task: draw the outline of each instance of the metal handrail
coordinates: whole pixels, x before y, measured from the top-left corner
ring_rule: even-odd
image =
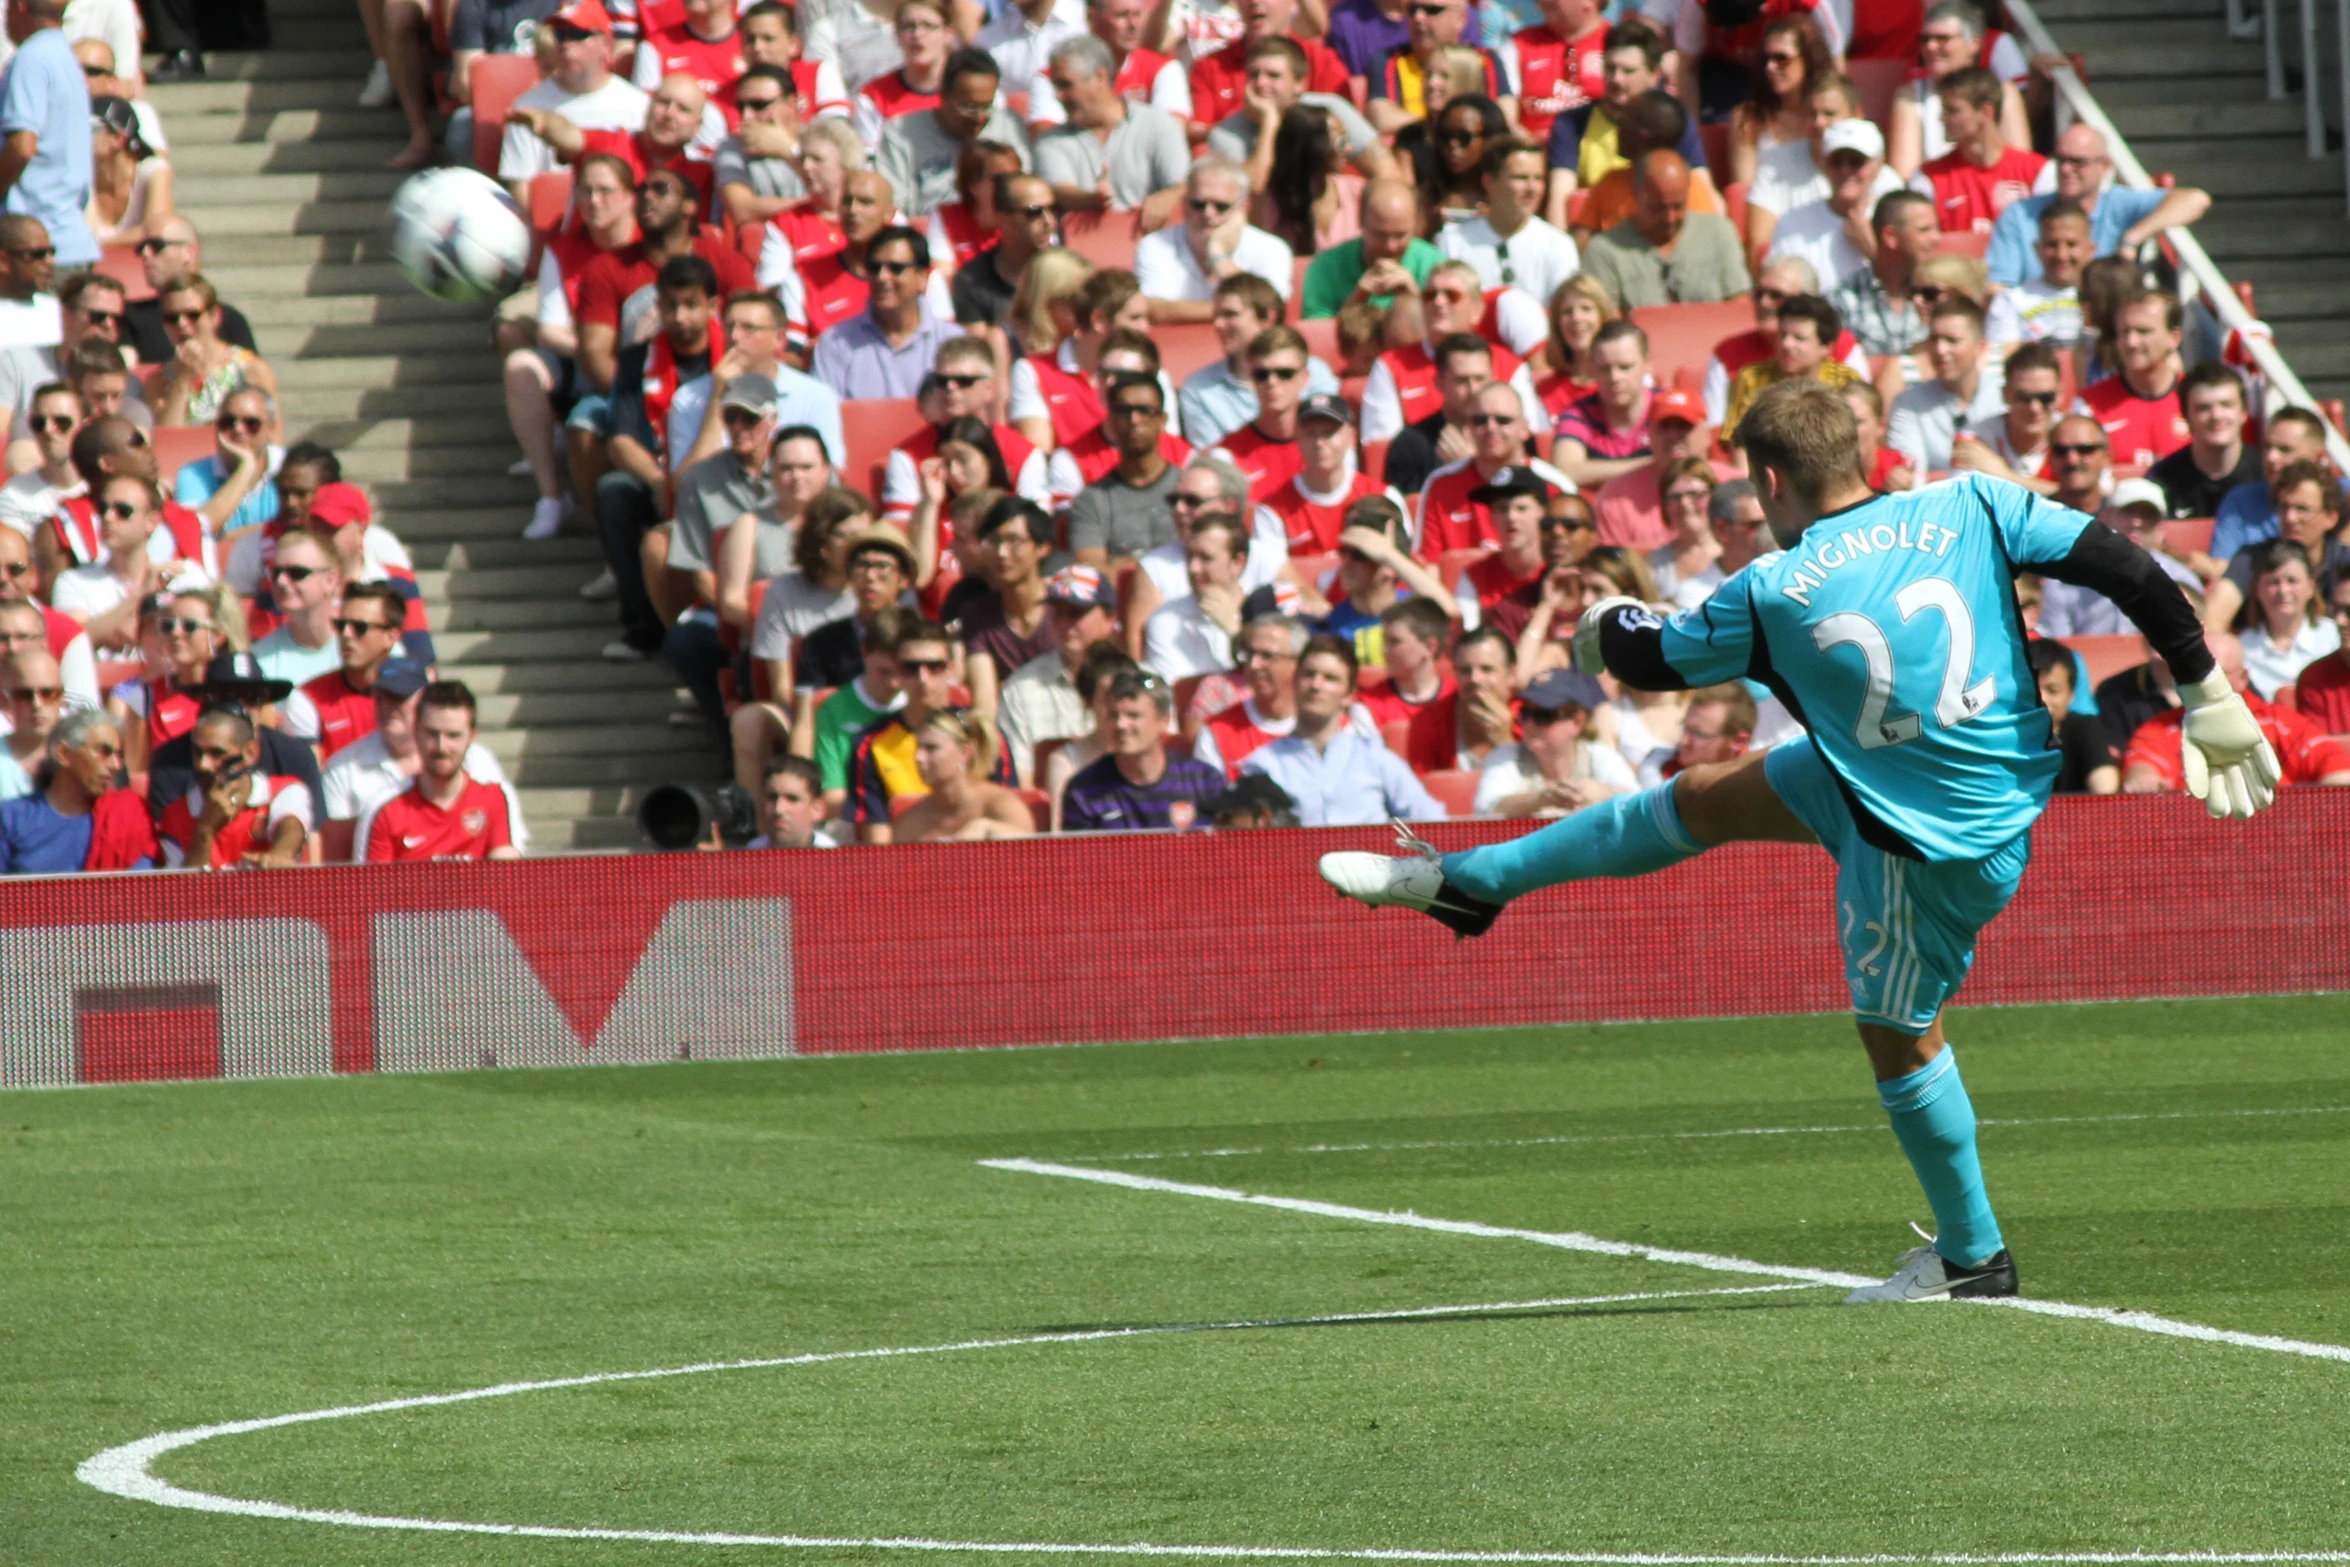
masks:
[[[2049,74],[2060,97],[2074,119],[2091,126],[2104,138],[2118,178],[2132,189],[2155,189],[2154,181],[2100,105],[2070,65],[2055,63],[2066,58],[2027,0],[2006,0],[2007,14],[2035,56],[2051,57]],[[2184,275],[2191,280],[2213,314],[2229,329],[2242,328],[2254,322],[2223,274],[2188,229],[2178,227],[2165,233]],[[2272,343],[2260,334],[2247,333],[2242,341],[2261,372],[2270,395],[2270,411],[2289,404],[2318,413],[2319,404]],[[2350,443],[2323,418],[2330,457],[2339,471],[2350,472]],[[2350,0],[2343,0],[2346,30],[2350,30]],[[2275,4],[2270,0],[2264,10],[2273,23]],[[2317,0],[2303,0],[2305,9]]]

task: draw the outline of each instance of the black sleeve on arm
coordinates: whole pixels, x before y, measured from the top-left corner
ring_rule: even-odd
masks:
[[[2193,683],[2209,677],[2215,666],[2193,606],[2149,553],[2100,523],[2086,527],[2063,560],[2034,565],[2042,575],[2098,592],[2112,601],[2140,630],[2180,683]]]
[[[1662,619],[1645,606],[1617,605],[1602,618],[1600,643],[1604,664],[1619,682],[1634,689],[1651,692],[1689,689],[1687,680],[1667,663],[1661,651]]]

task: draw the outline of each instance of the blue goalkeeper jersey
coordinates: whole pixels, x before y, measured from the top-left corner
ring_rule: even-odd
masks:
[[[1859,812],[1863,832],[1881,847],[1931,861],[1985,858],[2026,830],[2044,807],[2061,761],[2028,659],[2012,581],[2019,571],[2063,560],[2093,519],[2013,485],[1968,474],[1912,492],[1881,496],[1814,522],[1796,548],[1756,559],[1701,605],[1672,616],[1661,632],[1662,657],[1694,687],[1751,676],[1774,689],[1801,721]]]

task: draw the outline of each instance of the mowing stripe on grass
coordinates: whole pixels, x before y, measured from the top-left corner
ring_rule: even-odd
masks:
[[[1880,1282],[1869,1277],[1614,1241],[1575,1232],[1545,1232],[1436,1218],[1409,1212],[1382,1211],[1168,1180],[1147,1176],[1021,1159],[978,1161],[987,1168],[1079,1180],[1140,1191],[1195,1197],[1355,1221],[1487,1238],[1514,1239],[1570,1250],[1720,1271],[1853,1287]],[[2073,1320],[2092,1321],[2154,1334],[2339,1362],[2350,1362],[2350,1347],[2228,1330],[2137,1311],[2018,1297],[1963,1301]]]
[[[1471,1138],[1247,1147],[1133,1152],[1088,1156],[1106,1163],[1256,1156],[1269,1154],[1304,1155],[1495,1147],[1521,1147],[1884,1132],[1883,1121],[1861,1124],[1831,1124],[1608,1134],[1564,1134],[1517,1138]],[[2350,1113],[2350,1105],[2243,1109],[2195,1112],[2144,1112],[2075,1116],[1978,1118],[1978,1126],[2015,1127],[2338,1114]]]

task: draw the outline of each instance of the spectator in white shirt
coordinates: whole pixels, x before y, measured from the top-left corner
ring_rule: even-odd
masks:
[[[1175,539],[1141,553],[1126,613],[1131,650],[1139,655],[1144,646],[1144,631],[1159,607],[1190,596],[1188,549],[1195,520],[1213,515],[1236,520],[1251,515],[1249,479],[1226,457],[1212,451],[1195,454],[1184,468],[1166,502]],[[1247,550],[1239,581],[1245,594],[1289,575],[1287,543],[1278,518],[1262,507],[1254,508]],[[1301,416],[1301,447],[1306,426]]]
[[[86,487],[71,463],[71,437],[82,421],[80,397],[68,386],[53,381],[35,390],[26,423],[39,454],[39,464],[18,474],[0,488],[0,521],[30,540],[38,528],[48,522],[60,501],[86,493]]]
[[[205,584],[210,578],[201,563],[175,559],[159,564],[150,555],[150,545],[163,526],[154,485],[141,478],[119,475],[107,478],[98,492],[98,532],[105,554],[99,561],[74,567],[60,574],[52,585],[51,606],[83,623],[95,647],[128,647],[135,643],[140,602],[167,584]]]
[[[1160,606],[1145,625],[1143,664],[1170,682],[1233,668],[1231,639],[1240,629],[1243,598],[1242,576],[1248,556],[1248,535],[1239,519],[1219,512],[1194,520],[1185,549],[1189,594]]]
[[[2083,320],[2078,291],[2083,269],[2094,256],[2090,215],[2077,201],[2058,195],[2040,213],[2036,250],[2043,275],[2004,288],[1994,296],[1987,316],[1986,337],[1996,352],[2026,341],[2049,344],[2058,349],[2071,349],[2082,336]]]
[[[1520,288],[1539,304],[1550,300],[1558,286],[1577,273],[1580,263],[1574,240],[1539,216],[1547,172],[1547,151],[1528,138],[1513,137],[1495,142],[1485,150],[1481,167],[1487,202],[1483,214],[1448,226],[1437,238],[1438,249],[1449,259],[1465,262],[1476,270],[1483,291]]]
[[[1135,271],[1155,324],[1211,321],[1215,284],[1238,271],[1263,277],[1286,302],[1292,290],[1294,259],[1290,248],[1275,236],[1247,224],[1250,185],[1245,170],[1228,159],[1211,155],[1193,162],[1184,183],[1183,221],[1146,236],[1136,248]]]
[[[650,101],[647,93],[612,72],[611,20],[599,0],[571,0],[543,23],[555,36],[556,67],[550,76],[516,98],[515,109],[551,111],[581,131],[614,130],[633,133],[643,128]],[[527,208],[530,182],[541,173],[553,172],[562,163],[557,154],[522,118],[509,118],[504,130],[497,175]]]
[[[1947,292],[1932,306],[1926,352],[1935,380],[1911,386],[1897,396],[1889,412],[1887,443],[1913,467],[1913,487],[1923,487],[1931,473],[1950,469],[1956,432],[1963,425],[1999,415],[2003,411],[2002,377],[1986,363],[1982,307],[1961,293]]]
[[[1819,139],[1828,189],[1825,199],[1795,207],[1776,222],[1769,257],[1799,256],[1810,264],[1819,282],[1814,292],[1826,293],[1869,264],[1876,244],[1872,214],[1879,199],[1902,186],[1884,163],[1884,141],[1875,124],[1857,117],[1832,123]]]
[[[1535,678],[1520,695],[1517,712],[1521,741],[1494,749],[1482,768],[1474,807],[1476,815],[1512,818],[1561,816],[1637,788],[1637,779],[1613,747],[1591,743],[1584,738],[1592,713],[1607,700],[1596,679],[1570,670],[1553,669]]]

